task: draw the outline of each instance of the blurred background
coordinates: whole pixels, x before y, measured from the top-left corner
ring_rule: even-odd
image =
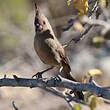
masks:
[[[26,77],[30,78],[34,74],[48,67],[48,65],[43,64],[38,57],[35,52],[33,46],[33,41],[35,33],[34,28],[34,19],[35,13],[33,0],[0,0],[0,78],[3,78],[5,73],[8,77],[12,77],[13,74],[15,74],[22,77]],[[97,42],[98,36],[98,27],[96,27],[91,30],[84,39],[76,44],[72,43],[66,50],[71,63],[72,71],[74,77],[81,81],[87,73],[89,69],[97,68],[103,71],[102,76],[95,77],[95,80],[101,85],[105,86],[110,85],[110,79],[109,81],[110,75],[110,40],[101,40],[101,42]],[[13,109],[12,104],[13,99],[16,103],[16,104],[20,110],[68,110],[68,104],[64,100],[49,93],[41,89],[37,88],[32,89],[28,88],[9,88],[4,87],[0,89],[0,110]],[[42,12],[47,16],[54,30],[56,35],[62,44],[79,35],[73,28],[65,32],[62,31],[62,28],[67,25],[67,22],[71,17],[76,15],[76,11],[73,9],[73,5],[68,6],[66,0],[39,0],[40,7]],[[105,110],[102,108],[106,107],[106,110],[110,110],[110,105],[103,104],[99,106],[96,109]],[[50,77],[52,72],[56,73],[56,69],[45,74],[44,76]],[[88,109],[88,108],[84,106],[84,109]],[[107,9],[109,10],[110,4]]]

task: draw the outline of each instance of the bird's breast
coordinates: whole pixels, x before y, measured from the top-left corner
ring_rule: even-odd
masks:
[[[44,41],[46,40],[40,39],[36,39],[35,37],[34,42],[34,47],[37,54],[40,58],[43,63],[53,66],[59,65],[59,63],[57,59],[55,57],[55,53],[51,50],[53,49],[49,47],[49,45]]]

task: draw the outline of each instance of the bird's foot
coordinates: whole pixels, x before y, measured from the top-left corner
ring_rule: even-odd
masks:
[[[69,91],[70,94],[72,94],[76,91],[70,90],[72,91]]]
[[[69,95],[67,94],[71,95],[70,92],[72,90],[65,88],[63,92],[64,95]]]
[[[32,76],[32,78],[36,77],[37,79],[42,78],[42,76],[43,72],[38,72]]]

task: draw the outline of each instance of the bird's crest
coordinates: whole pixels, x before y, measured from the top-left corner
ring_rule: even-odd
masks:
[[[35,9],[36,15],[38,15],[40,10],[40,8],[38,4],[38,3],[35,2],[34,5],[35,3]]]

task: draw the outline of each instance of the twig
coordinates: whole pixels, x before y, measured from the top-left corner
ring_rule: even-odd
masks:
[[[71,103],[69,102],[74,101],[81,104],[88,106],[88,104],[81,100],[77,99],[77,98],[72,96],[71,94],[66,94],[68,93],[64,94],[60,91],[54,88],[42,88],[45,90],[49,92],[54,94],[55,95],[60,97],[66,99],[67,103]]]
[[[57,89],[51,87],[49,88],[45,87],[47,88],[41,88],[48,92],[50,92],[50,93],[62,98],[68,103],[70,108],[72,109],[70,110],[74,110],[74,107],[72,103],[70,102],[68,102],[67,97],[67,96],[62,93],[62,92],[57,90]]]
[[[16,110],[19,110],[16,106],[14,101],[12,101],[13,108]]]
[[[91,17],[93,13],[97,10],[98,6],[98,1],[96,1],[93,7],[87,14],[88,17]]]
[[[91,25],[87,26],[85,30],[78,36],[76,38],[72,38],[71,40],[64,44],[62,44],[66,46],[64,47],[68,47],[71,43],[73,41],[76,43],[85,38],[85,35],[90,31],[93,26],[94,25]]]

